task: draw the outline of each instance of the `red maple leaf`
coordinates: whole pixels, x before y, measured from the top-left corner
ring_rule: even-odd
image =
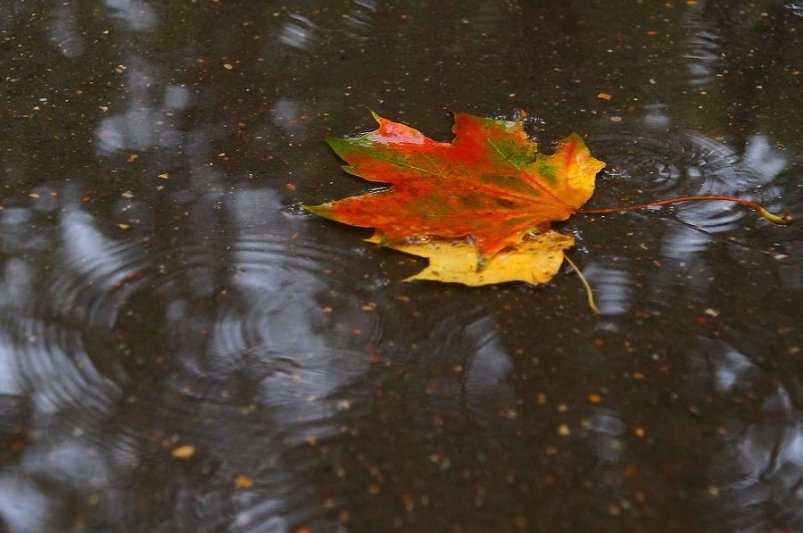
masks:
[[[305,208],[318,215],[351,225],[376,228],[386,240],[397,241],[426,236],[450,239],[470,237],[481,255],[488,259],[504,248],[518,244],[526,232],[533,229],[547,230],[551,222],[568,219],[593,193],[595,175],[605,164],[592,156],[581,138],[575,133],[561,141],[552,156],[539,153],[534,142],[526,135],[521,122],[487,119],[463,113],[455,113],[454,137],[453,143],[435,142],[413,128],[375,115],[380,127],[374,131],[347,139],[329,138],[328,142],[337,154],[348,163],[345,170],[364,179],[390,185],[387,189]]]

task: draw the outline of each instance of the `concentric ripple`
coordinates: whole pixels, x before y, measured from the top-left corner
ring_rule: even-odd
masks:
[[[697,312],[718,303],[720,296],[732,290],[719,281],[750,270],[757,272],[787,272],[797,253],[793,244],[799,240],[798,225],[778,226],[765,221],[754,212],[738,204],[715,201],[680,203],[665,207],[587,219],[580,228],[583,239],[593,250],[588,273],[606,315],[626,313],[635,305],[648,305],[662,311],[681,305]],[[776,213],[788,212],[796,217],[801,208],[798,176],[801,170],[783,152],[775,149],[766,137],[758,135],[748,138],[744,150],[738,151],[725,143],[696,132],[651,132],[639,134],[604,134],[589,140],[594,153],[609,164],[598,179],[594,196],[586,207],[590,209],[637,205],[670,198],[704,195],[725,195],[757,201]],[[752,290],[756,296],[772,289],[771,284],[755,285]],[[597,269],[600,259],[607,256],[613,270]],[[752,284],[756,276],[745,281]]]
[[[718,497],[715,501],[715,512],[726,527],[741,530],[764,530],[776,528],[799,530],[803,521],[803,466],[800,459],[803,442],[803,414],[800,409],[800,387],[794,378],[789,383],[763,369],[750,356],[728,343],[717,339],[699,338],[690,354],[699,382],[694,384],[698,390],[706,390],[704,380],[708,381],[707,387],[716,389],[721,397],[738,400],[738,410],[727,416],[722,426],[722,449],[712,457],[710,478]],[[772,332],[764,332],[763,337],[770,340]]]
[[[88,217],[67,215],[60,263],[42,296],[2,315],[3,323],[20,355],[16,364],[20,382],[31,398],[39,430],[48,434],[48,443],[58,443],[59,452],[31,449],[27,453],[35,472],[70,472],[61,480],[84,497],[120,484],[136,489],[140,483],[151,483],[137,466],[148,461],[150,472],[181,467],[170,454],[203,462],[205,475],[219,480],[208,484],[207,503],[223,506],[225,513],[216,517],[250,516],[254,499],[231,499],[235,481],[261,494],[259,502],[273,501],[271,519],[304,520],[321,508],[300,501],[307,462],[316,456],[312,444],[342,432],[344,422],[363,409],[359,387],[381,341],[383,302],[375,300],[371,280],[347,286],[342,271],[358,269],[355,258],[326,245],[315,245],[265,233],[253,232],[177,246],[155,246],[145,242],[114,242],[94,230]],[[151,525],[192,528],[191,521],[205,514],[194,508],[173,509],[170,518],[154,511]],[[127,508],[125,492],[113,492],[120,497],[113,507],[100,506],[92,524],[114,523]],[[181,504],[172,498],[180,487],[170,487],[147,503],[157,506]],[[96,466],[82,473],[60,463],[82,464],[94,456]],[[310,451],[293,458],[292,464],[279,465],[283,456],[301,449]],[[164,483],[183,483],[175,473],[164,476]],[[191,522],[172,523],[180,515]]]
[[[696,132],[657,136],[621,134],[608,134],[594,138],[592,142],[595,152],[608,162],[607,170],[600,180],[593,201],[587,208],[633,205],[670,198],[699,195],[727,195],[772,204],[776,197],[771,183],[786,165],[781,155],[767,154],[759,158],[752,156],[755,150],[766,151],[765,138],[756,136],[742,155],[727,144]],[[749,212],[744,208],[729,202],[680,203],[669,208],[674,218],[710,234],[732,231]]]
[[[36,338],[42,353],[64,352],[91,359],[91,364],[112,382],[124,387],[144,361],[164,357],[189,378],[220,380],[234,372],[258,380],[281,372],[301,373],[311,381],[299,380],[296,388],[306,396],[327,397],[347,375],[360,372],[365,368],[364,348],[376,342],[379,332],[375,303],[337,285],[339,277],[326,274],[343,267],[336,264],[344,260],[329,249],[304,245],[303,255],[297,252],[298,247],[284,240],[266,236],[247,236],[228,241],[154,250],[128,243],[105,248],[103,255],[66,265],[50,286],[49,294],[38,302],[34,313],[39,319],[28,335]],[[338,376],[324,372],[331,367]]]

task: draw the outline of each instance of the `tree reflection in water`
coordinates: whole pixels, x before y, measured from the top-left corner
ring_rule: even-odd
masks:
[[[787,2],[589,3],[463,1],[434,3],[357,0],[335,6],[323,3],[86,1],[49,3],[11,0],[0,4],[1,110],[0,159],[0,530],[384,530],[391,527],[454,530],[800,529],[801,522],[800,346],[801,224],[779,230],[732,206],[716,203],[601,217],[574,217],[564,225],[580,243],[573,253],[596,288],[603,314],[592,318],[569,270],[545,287],[506,286],[479,290],[398,282],[422,266],[418,260],[362,244],[363,233],[304,217],[292,206],[357,193],[363,185],[345,178],[322,139],[368,128],[366,107],[448,139],[448,109],[505,117],[524,107],[530,114],[529,128],[542,147],[576,129],[607,164],[592,202],[599,208],[689,194],[737,194],[801,218],[799,9]]]

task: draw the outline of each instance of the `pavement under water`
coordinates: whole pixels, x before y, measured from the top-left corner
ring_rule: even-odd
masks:
[[[509,119],[526,109],[530,133],[545,148],[574,130],[584,136],[595,156],[607,162],[588,209],[698,194],[733,194],[803,218],[801,47],[803,8],[797,1],[549,2],[265,1],[7,0],[0,5],[0,519],[7,531],[322,531],[793,530],[803,527],[803,365],[801,361],[802,223],[776,227],[742,208],[725,203],[693,204],[615,215],[577,216],[558,227],[579,241],[571,254],[595,289],[602,314],[589,313],[581,284],[568,268],[542,288],[515,284],[478,288],[399,281],[424,266],[420,260],[362,242],[369,233],[310,217],[296,206],[359,193],[370,185],[343,172],[323,139],[374,129],[369,109],[414,126],[437,140],[450,139],[451,110]]]

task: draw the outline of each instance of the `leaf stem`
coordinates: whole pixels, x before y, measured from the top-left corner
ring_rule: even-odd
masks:
[[[633,206],[582,210],[577,211],[578,214],[597,214],[616,213],[669,205],[677,203],[700,201],[727,201],[740,204],[757,211],[760,216],[774,224],[785,225],[793,223],[793,217],[788,213],[777,215],[767,211],[764,207],[757,203],[749,200],[727,196],[715,195],[702,195],[700,196],[690,196],[661,200]]]
[[[577,274],[586,291],[587,295],[588,304],[591,310],[595,314],[600,314],[600,310],[596,305],[592,289],[590,285],[580,269],[569,257],[568,255],[565,255],[564,258]]]

